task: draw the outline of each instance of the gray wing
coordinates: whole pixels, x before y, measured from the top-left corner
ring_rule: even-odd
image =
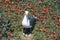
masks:
[[[36,19],[32,16],[33,17],[28,17],[30,21],[30,25],[33,26],[35,25]]]

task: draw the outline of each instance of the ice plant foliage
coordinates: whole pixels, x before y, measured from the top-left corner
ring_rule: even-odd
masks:
[[[32,16],[33,15],[37,17],[36,20],[37,20],[34,30],[32,31],[33,37],[33,39],[31,40],[60,40],[60,31],[59,33],[60,29],[59,30],[60,26],[60,8],[59,4],[60,6],[60,1],[58,0],[0,0],[0,38],[7,37],[9,40],[12,36],[12,38],[15,37],[16,37],[17,40],[20,40],[20,35],[23,35],[21,34],[20,33],[22,29],[21,23],[23,18],[24,13],[27,9],[29,11],[29,15]],[[16,39],[12,39],[10,40],[14,40]],[[17,36],[17,34],[18,34],[18,35]],[[47,38],[47,36],[48,36],[48,37]],[[4,38],[4,40],[5,40],[5,39]],[[7,40],[7,39],[6,38],[6,40]]]

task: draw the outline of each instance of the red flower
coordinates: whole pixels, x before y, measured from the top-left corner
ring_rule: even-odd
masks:
[[[19,12],[23,14],[24,14],[24,10],[20,9]]]
[[[3,29],[4,30],[6,30],[5,26]]]
[[[25,8],[29,9],[32,7],[28,6]]]
[[[40,30],[44,32],[46,31],[45,27],[42,27]]]
[[[53,36],[54,40],[58,40],[58,39],[55,35],[54,38]]]
[[[10,35],[7,36],[9,40],[11,37]]]
[[[40,18],[40,14],[35,14],[35,16],[38,16],[36,17]]]
[[[58,25],[60,24],[60,19],[59,19],[55,22],[54,23]]]
[[[16,2],[14,3],[18,5],[19,2]]]
[[[55,14],[52,14],[53,17],[57,17],[57,14],[53,13]]]
[[[58,19],[59,24],[60,23],[60,19]]]
[[[57,15],[56,14],[52,14],[52,19],[58,18],[57,17]]]
[[[14,4],[14,2],[10,2],[13,4]]]
[[[47,34],[47,37],[50,37],[50,34]]]
[[[13,12],[8,12],[9,15],[13,14],[11,13]]]
[[[0,2],[1,5],[3,3],[1,2]]]
[[[49,12],[48,8],[44,8],[42,12],[43,14],[47,14]]]
[[[40,16],[41,19],[47,19],[47,17],[45,16]]]
[[[6,4],[10,4],[9,5],[13,3],[8,0],[5,0]]]
[[[50,36],[53,37],[54,37],[54,34],[51,33]]]
[[[55,35],[56,33],[56,32],[52,30],[51,33]]]
[[[0,19],[1,20],[2,20],[1,16]]]
[[[2,37],[2,34],[0,34],[0,37]]]
[[[21,4],[20,2],[20,6],[23,6],[22,2]]]
[[[14,31],[15,27],[11,27],[13,28],[10,30]]]
[[[34,9],[35,7],[36,6],[30,5],[31,9]]]
[[[36,10],[30,9],[30,10],[33,14],[35,11]]]
[[[9,34],[11,37],[14,36],[14,35],[11,31]]]
[[[14,11],[18,11],[18,8],[16,7],[13,8]]]
[[[28,0],[29,3],[31,0]]]
[[[60,19],[60,16],[57,16],[58,19]]]
[[[7,15],[4,15],[5,18],[7,18]]]
[[[5,9],[4,12],[8,12],[9,11]]]

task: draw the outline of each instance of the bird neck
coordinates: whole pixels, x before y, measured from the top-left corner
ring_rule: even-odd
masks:
[[[24,17],[28,17],[28,15],[24,15]]]
[[[28,18],[28,15],[24,15],[24,19]]]

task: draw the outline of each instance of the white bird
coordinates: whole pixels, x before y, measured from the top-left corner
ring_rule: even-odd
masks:
[[[29,11],[25,11],[24,17],[22,22],[23,30],[23,35],[28,36],[32,36],[27,34],[29,34],[33,31],[36,20],[37,16],[36,18],[34,15],[30,17],[28,13],[29,13]]]
[[[24,28],[29,28],[33,27],[36,20],[34,19],[37,17],[33,16],[31,17],[28,15],[29,11],[25,11],[25,14],[23,19],[22,24]]]

